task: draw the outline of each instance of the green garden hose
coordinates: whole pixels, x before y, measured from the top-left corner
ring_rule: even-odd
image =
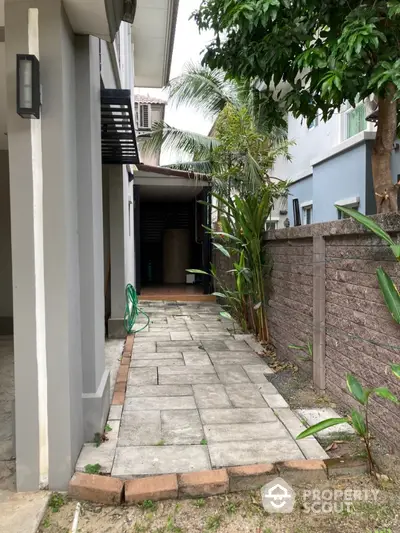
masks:
[[[136,291],[132,285],[129,283],[126,287],[125,292],[126,302],[124,318],[124,326],[127,334],[133,333],[137,333],[143,330],[149,325],[150,319],[148,315],[138,307],[138,299]],[[139,329],[135,330],[133,328],[136,322],[137,318],[139,314],[144,315],[147,319],[146,324]]]

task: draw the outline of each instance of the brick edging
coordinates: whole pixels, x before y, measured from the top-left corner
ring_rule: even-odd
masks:
[[[156,501],[189,497],[205,497],[241,491],[258,489],[278,476],[284,478],[289,484],[300,485],[324,482],[330,478],[356,476],[365,474],[368,466],[363,458],[346,458],[319,460],[311,460],[307,459],[286,461],[273,464],[259,464],[180,474],[170,474],[125,480],[108,476],[75,473],[69,484],[69,496],[76,499],[106,504],[118,504],[122,503],[133,504],[148,500]]]
[[[121,358],[120,364],[117,375],[116,380],[112,401],[112,405],[124,405],[128,378],[130,365],[131,360],[133,351],[134,335],[132,334],[128,334],[125,340],[123,352]]]

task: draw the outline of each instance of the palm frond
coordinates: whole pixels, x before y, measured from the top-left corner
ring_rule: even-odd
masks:
[[[192,107],[208,117],[215,118],[222,110],[228,102],[236,106],[238,102],[237,87],[236,83],[230,81],[225,79],[225,73],[217,69],[213,69],[192,63],[189,63],[185,65],[183,74],[178,77],[171,80],[169,84],[169,102],[178,107],[182,105]]]
[[[172,164],[162,165],[165,167],[173,169],[191,171],[196,174],[201,174],[209,176],[212,175],[213,170],[213,166],[211,160],[204,160],[202,161],[187,161],[177,162]]]
[[[212,151],[219,143],[215,138],[202,135],[198,133],[181,130],[161,121],[154,124],[151,131],[146,137],[142,145],[142,149],[144,153],[159,153],[161,149],[174,152],[183,155],[196,156],[196,159],[208,159]]]

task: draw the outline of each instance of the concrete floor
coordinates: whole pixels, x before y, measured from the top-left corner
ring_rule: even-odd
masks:
[[[251,335],[231,334],[231,322],[220,317],[221,308],[213,303],[152,302],[142,303],[143,310],[150,315],[151,323],[146,329],[136,335],[124,406],[112,406],[108,422],[111,429],[106,442],[97,447],[92,444],[85,445],[76,467],[77,471],[84,471],[85,465],[99,463],[102,473],[124,478],[159,474],[188,472],[222,467],[307,458],[327,458],[326,453],[312,436],[299,442],[294,439],[304,428],[300,420],[266,377],[273,372],[256,352],[263,350]]]
[[[13,441],[12,437],[13,429],[14,375],[13,336],[0,336],[0,533],[35,533],[45,512],[50,494],[47,490],[30,493],[16,493],[15,476],[15,459],[13,455]],[[111,388],[113,391],[119,364],[119,359],[123,346],[123,341],[117,340],[107,340],[105,346],[106,366],[110,369],[111,377]]]
[[[46,491],[40,491],[32,493],[16,493],[15,476],[15,463],[13,441],[14,380],[14,369],[13,336],[0,336],[0,532],[9,533],[35,533],[45,512],[50,493]]]

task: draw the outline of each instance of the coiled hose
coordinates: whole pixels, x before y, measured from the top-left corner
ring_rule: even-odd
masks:
[[[137,333],[143,330],[149,325],[150,319],[148,315],[138,307],[138,299],[136,291],[132,285],[128,284],[126,287],[125,292],[126,302],[124,318],[124,326],[127,334],[133,333]],[[146,324],[139,329],[134,330],[133,328],[140,313],[147,318]]]

